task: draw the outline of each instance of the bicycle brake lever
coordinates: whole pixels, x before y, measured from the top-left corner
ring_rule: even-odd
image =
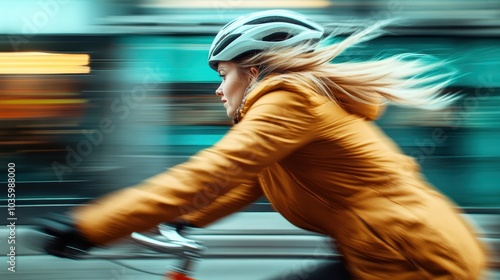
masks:
[[[187,238],[181,235],[176,228],[171,226],[167,224],[160,224],[159,226],[158,224],[158,229],[161,235],[163,236],[173,243],[189,248],[195,251],[202,251],[206,248],[205,247],[201,242],[190,239]]]
[[[161,239],[156,238],[139,233],[135,232],[131,234],[132,239],[158,252],[177,255],[195,257],[200,257],[202,252],[207,248],[200,242],[186,238],[179,234],[176,229],[167,225],[161,224],[158,227],[160,233],[163,238]]]

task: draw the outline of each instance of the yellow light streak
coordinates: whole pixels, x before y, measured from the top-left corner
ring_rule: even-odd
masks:
[[[261,8],[282,8],[286,9],[301,8],[322,8],[327,7],[332,3],[326,0],[262,0],[240,1],[227,1],[218,1],[196,0],[191,1],[179,0],[151,0],[140,6],[154,8],[193,8],[197,9],[210,8],[224,8],[224,3],[227,3],[227,9]]]
[[[0,54],[0,74],[84,74],[90,72],[89,61],[89,54],[63,54],[55,53],[33,52],[4,52]]]
[[[0,67],[0,74],[83,74],[90,73],[90,67],[16,67],[4,68]]]
[[[65,104],[80,104],[87,103],[88,101],[84,99],[22,99],[20,100],[0,100],[0,105],[51,105],[58,104],[56,105]]]

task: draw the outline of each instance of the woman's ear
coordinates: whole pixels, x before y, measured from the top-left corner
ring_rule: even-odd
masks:
[[[251,79],[257,79],[259,72],[258,68],[254,66],[253,66],[249,68],[249,72],[251,77]]]

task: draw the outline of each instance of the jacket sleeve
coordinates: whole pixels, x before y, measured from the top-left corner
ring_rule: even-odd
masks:
[[[255,183],[249,184],[244,184],[232,189],[225,194],[216,198],[213,202],[202,208],[181,216],[180,219],[189,222],[189,223],[198,227],[203,227],[228,215],[236,212],[248,205],[254,202],[264,194],[257,181]]]
[[[285,157],[300,147],[312,140],[315,134],[315,114],[311,113],[308,98],[301,94],[285,91],[273,91],[262,96],[250,107],[242,121],[229,130],[227,134],[213,146],[202,151],[191,157],[188,161],[150,178],[139,184],[110,194],[72,212],[77,227],[88,240],[99,245],[105,244],[126,236],[135,231],[143,231],[149,229],[162,222],[171,222],[182,215],[204,208],[218,197],[243,184],[250,184],[256,180],[259,172],[267,166]]]

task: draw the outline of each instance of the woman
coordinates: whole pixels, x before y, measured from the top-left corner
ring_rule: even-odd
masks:
[[[223,79],[216,93],[236,125],[215,145],[198,153],[188,161],[133,187],[114,193],[91,204],[74,210],[65,222],[54,221],[45,229],[58,238],[46,248],[51,254],[64,255],[68,248],[83,248],[110,243],[135,231],[146,230],[160,223],[182,219],[200,228],[238,210],[265,195],[277,211],[298,227],[330,236],[334,239],[345,260],[345,267],[352,279],[478,279],[486,261],[485,253],[472,230],[456,211],[454,205],[424,180],[414,159],[406,156],[371,122],[382,113],[384,101],[424,108],[442,108],[453,101],[454,97],[440,96],[439,92],[452,78],[448,75],[424,75],[437,67],[418,60],[407,60],[404,54],[375,61],[335,63],[330,62],[349,47],[374,37],[381,26],[374,26],[353,34],[342,41],[328,46],[319,43],[324,34],[321,26],[294,12],[274,10],[249,14],[234,20],[221,29],[210,48],[209,64]],[[57,225],[70,225],[63,230]]]

